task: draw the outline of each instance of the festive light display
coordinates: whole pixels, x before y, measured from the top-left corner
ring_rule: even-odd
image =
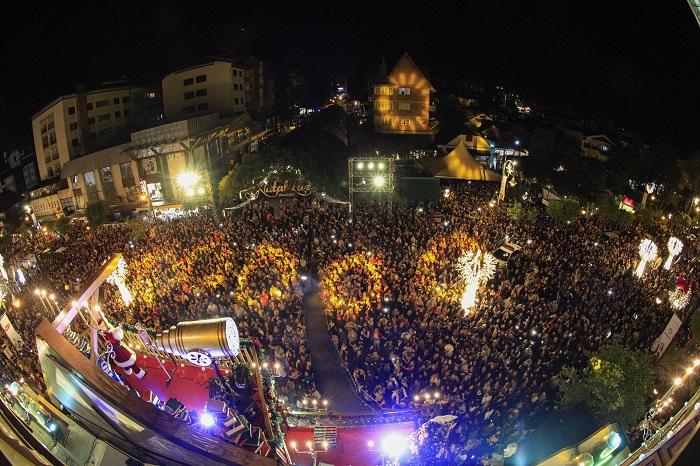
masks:
[[[463,253],[459,259],[456,267],[465,284],[465,290],[462,296],[461,304],[466,316],[475,305],[477,288],[489,279],[495,271],[497,260],[489,253],[482,253],[480,250],[476,252],[470,250]]]
[[[127,306],[133,301],[133,297],[130,291],[126,288],[125,284],[126,270],[126,263],[122,257],[120,257],[116,268],[109,276],[106,281],[111,284],[117,287],[124,302]]]
[[[5,280],[7,281],[8,280],[8,276],[7,273],[4,268],[4,259],[2,255],[0,255],[0,272]]]
[[[635,272],[635,275],[641,278],[644,272],[645,268],[647,262],[654,260],[657,256],[658,249],[655,243],[654,243],[649,239],[643,239],[639,246],[639,254],[641,258],[640,262]]]
[[[671,307],[675,310],[680,310],[686,307],[689,302],[690,298],[690,290],[686,293],[682,288],[677,288],[669,293],[669,299]]]
[[[669,255],[664,265],[664,269],[669,270],[672,264],[674,256],[676,256],[680,254],[683,248],[683,243],[679,239],[675,237],[670,237],[668,243]]]

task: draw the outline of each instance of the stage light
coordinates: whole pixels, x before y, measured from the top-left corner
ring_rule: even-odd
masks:
[[[203,413],[200,419],[200,423],[204,426],[206,427],[210,427],[214,425],[215,421],[212,415],[208,413]]]
[[[382,449],[388,456],[393,457],[399,457],[405,450],[407,446],[407,438],[398,434],[394,433],[386,436],[383,440],[382,445]]]
[[[56,424],[52,422],[52,423],[49,424],[49,431],[52,432],[56,431],[57,426],[56,425]]]
[[[375,186],[381,186],[383,185],[385,181],[383,177],[379,176],[375,178],[374,181]]]

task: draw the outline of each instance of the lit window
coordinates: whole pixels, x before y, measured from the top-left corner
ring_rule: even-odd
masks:
[[[399,88],[399,95],[410,95],[410,88],[406,88],[403,87]]]
[[[411,108],[411,104],[407,102],[399,102],[398,107],[399,110],[410,110]]]

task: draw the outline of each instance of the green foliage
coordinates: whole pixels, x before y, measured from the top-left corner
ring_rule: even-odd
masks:
[[[136,217],[132,218],[128,218],[125,222],[128,226],[134,239],[137,241],[141,239],[149,232],[151,227],[149,223],[143,219]]]
[[[635,218],[634,214],[623,210],[619,208],[620,201],[617,200],[608,193],[606,193],[598,196],[596,203],[598,209],[597,214],[603,218],[609,219],[621,226],[629,226],[634,222]]]
[[[526,217],[526,213],[521,203],[517,201],[515,201],[512,206],[507,209],[508,214],[514,221],[519,223],[523,221]]]
[[[55,221],[54,228],[57,233],[62,235],[67,233],[68,230],[70,225],[70,220],[67,216],[62,216],[56,222]]]
[[[636,424],[646,411],[645,399],[647,391],[653,382],[654,370],[651,360],[645,354],[627,349],[620,342],[618,338],[601,348],[591,356],[589,368],[584,376],[580,377],[572,367],[565,367],[560,374],[559,390],[562,396],[561,403],[566,407],[583,401],[587,403],[596,419],[602,423],[617,422],[624,428],[628,428]]]
[[[564,199],[560,200],[550,201],[547,207],[547,213],[556,221],[560,223],[565,223],[576,220],[581,214],[581,210],[580,203],[574,199]]]
[[[85,209],[85,214],[87,218],[88,224],[93,230],[106,223],[107,218],[106,215],[106,207],[105,202],[101,200],[88,204]]]
[[[660,220],[661,214],[658,210],[651,208],[644,208],[636,211],[636,215],[639,222],[646,226],[650,226]]]
[[[688,214],[682,212],[672,216],[671,221],[673,225],[683,227],[689,227],[693,225],[694,221]]]
[[[700,345],[700,310],[696,310],[690,319],[689,324],[689,329],[693,339],[696,344]]]
[[[534,207],[527,210],[525,216],[525,220],[528,222],[533,222],[537,219],[538,215],[538,210]]]

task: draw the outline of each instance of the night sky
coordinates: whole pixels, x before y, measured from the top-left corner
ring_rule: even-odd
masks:
[[[700,148],[696,141],[700,120],[696,107],[700,104],[700,28],[686,0],[670,0],[663,2],[618,0],[575,2],[553,0],[509,2],[496,0],[426,2],[418,9],[409,2],[283,2],[218,2],[205,0],[194,2],[67,2],[65,8],[24,1],[15,15],[5,15],[2,28],[4,47],[0,92],[0,144],[31,143],[31,116],[54,98],[73,91],[75,84],[117,80],[125,75],[131,83],[153,83],[193,59],[207,55],[254,56],[269,61],[270,69],[281,72],[293,66],[307,79],[312,91],[325,92],[328,84],[336,76],[348,76],[350,92],[360,89],[367,70],[385,58],[389,67],[407,51],[418,65],[428,67],[434,85],[466,80],[513,89],[531,102],[567,106],[587,113],[609,116],[617,126],[628,126],[649,137],[672,140],[681,148]]]

